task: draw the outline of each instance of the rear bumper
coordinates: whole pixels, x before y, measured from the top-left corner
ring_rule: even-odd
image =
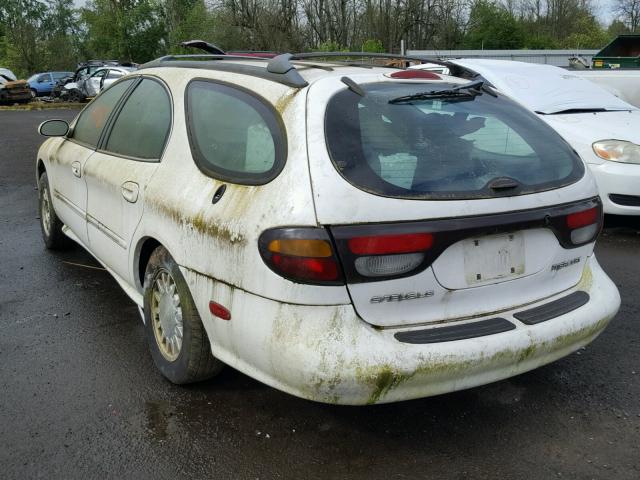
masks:
[[[636,197],[640,201],[640,165],[619,163],[607,161],[601,164],[591,164],[590,167],[595,177],[603,204],[604,212],[608,214],[627,215],[640,215],[640,203],[636,206],[629,205],[625,205],[612,201],[611,194],[615,200],[616,195]]]
[[[212,343],[213,353],[224,362],[269,385],[297,396],[320,402],[357,405],[399,401],[451,392],[493,382],[528,371],[561,358],[589,343],[602,331],[617,312],[621,301],[617,289],[592,256],[587,263],[580,283],[571,291],[560,294],[557,299],[578,290],[588,293],[589,301],[576,309],[557,317],[532,325],[519,321],[513,314],[539,306],[535,304],[507,312],[500,312],[499,316],[516,325],[512,330],[474,338],[437,343],[415,344],[399,342],[393,335],[413,329],[375,329],[359,319],[350,305],[332,306],[308,306],[283,304],[249,294],[218,283],[188,270],[184,272]],[[232,320],[228,322],[213,318],[207,311],[210,298],[231,306]],[[542,305],[555,299],[538,302]]]

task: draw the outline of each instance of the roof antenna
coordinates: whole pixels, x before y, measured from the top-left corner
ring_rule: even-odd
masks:
[[[341,82],[345,84],[349,89],[358,95],[362,97],[366,97],[366,92],[363,90],[361,86],[351,79],[348,77],[344,76],[341,78]]]
[[[215,45],[202,40],[192,40],[188,41],[181,42],[181,46],[185,48],[196,48],[204,51],[211,54],[220,55],[226,55],[225,51]]]

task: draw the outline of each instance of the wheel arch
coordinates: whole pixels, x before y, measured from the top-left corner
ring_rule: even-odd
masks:
[[[140,292],[143,289],[145,272],[150,258],[154,250],[160,246],[164,246],[160,241],[153,237],[148,236],[140,239],[135,250],[134,265],[136,287]]]
[[[38,157],[36,170],[37,174],[37,180],[39,180],[42,175],[42,174],[46,172],[46,167],[43,160],[39,158]]]

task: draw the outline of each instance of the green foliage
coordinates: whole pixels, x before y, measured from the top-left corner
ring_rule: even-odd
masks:
[[[514,49],[523,48],[525,44],[525,33],[522,24],[517,21],[506,8],[496,2],[485,0],[478,0],[473,3],[470,13],[468,31],[464,41],[465,47],[472,49]]]
[[[368,39],[363,43],[362,48],[362,52],[375,53],[384,53],[385,51],[381,40]]]
[[[90,0],[78,9],[78,0],[0,0],[0,65],[10,68],[23,77],[43,70],[73,70],[78,62],[94,58],[126,60],[142,63],[167,53],[187,53],[179,44],[184,40],[201,39],[217,44],[225,50],[320,51],[356,51],[375,52],[398,51],[402,39],[410,49],[506,49],[601,48],[617,35],[630,31],[622,20],[614,20],[605,31],[594,16],[594,3],[587,0],[522,1],[498,0],[389,0],[382,1],[268,0]]]
[[[559,48],[558,42],[549,35],[545,34],[530,34],[526,36],[524,48],[531,49],[555,49]]]
[[[81,20],[86,33],[85,49],[91,57],[113,59],[124,61],[144,62],[156,57],[164,50],[165,25],[160,4],[147,0],[94,0],[81,10]]]
[[[320,52],[348,52],[349,48],[338,45],[336,42],[323,42],[318,45],[313,51]]]
[[[575,20],[575,31],[567,36],[560,42],[561,48],[573,49],[588,48],[598,49],[604,47],[610,40],[608,33],[604,31],[593,16],[588,14],[580,14]]]
[[[607,34],[611,40],[619,35],[624,34],[631,33],[630,29],[626,26],[624,22],[616,19],[611,23],[607,29]]]

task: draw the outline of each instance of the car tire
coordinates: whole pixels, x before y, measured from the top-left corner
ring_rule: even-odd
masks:
[[[36,90],[35,89],[31,89],[31,96],[33,99],[37,98],[38,95]]]
[[[155,365],[168,380],[175,384],[187,384],[211,378],[221,371],[224,364],[213,356],[209,340],[186,282],[177,264],[166,249],[160,245],[152,254],[146,268],[144,280],[144,313],[147,342]]]
[[[84,96],[83,95],[79,90],[75,89],[71,90],[68,96],[68,98],[69,102],[78,103],[82,102],[84,100]]]
[[[50,188],[47,173],[43,172],[40,177],[38,186],[39,194],[39,213],[40,223],[43,240],[47,249],[54,250],[61,250],[66,249],[73,245],[72,240],[63,233],[62,229],[64,225],[55,212],[52,201]]]

